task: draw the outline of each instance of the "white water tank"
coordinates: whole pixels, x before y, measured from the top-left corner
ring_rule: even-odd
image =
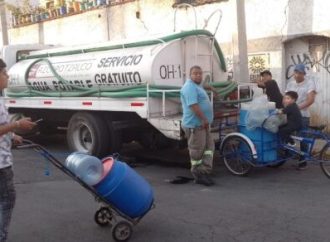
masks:
[[[86,90],[93,88],[119,88],[135,86],[145,84],[172,86],[180,87],[189,76],[189,68],[194,65],[200,65],[205,72],[204,77],[213,71],[213,81],[226,81],[226,72],[221,67],[223,58],[222,54],[210,47],[211,40],[210,36],[201,34],[197,35],[192,34],[178,38],[174,38],[167,41],[156,41],[156,43],[141,46],[141,42],[131,43],[128,49],[118,45],[112,48],[111,44],[105,47],[85,48],[80,49],[76,48],[56,49],[34,52],[28,58],[17,63],[9,70],[10,80],[8,88],[8,92],[21,92],[28,89],[37,91],[48,92],[66,92]]]

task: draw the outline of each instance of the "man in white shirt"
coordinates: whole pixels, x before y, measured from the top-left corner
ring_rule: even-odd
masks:
[[[305,71],[305,64],[296,64],[294,71],[294,80],[289,82],[287,86],[286,91],[294,91],[298,93],[298,98],[296,102],[301,112],[303,119],[303,128],[307,128],[310,123],[310,114],[309,107],[314,103],[317,92],[316,91],[316,86],[313,80],[309,80],[305,79],[306,72]],[[307,162],[301,162],[297,165],[300,170],[306,168]],[[307,151],[307,144],[301,144],[301,151]]]
[[[14,186],[12,166],[12,157],[11,148],[12,140],[17,143],[22,142],[22,137],[14,134],[13,132],[17,129],[25,130],[27,131],[32,129],[37,123],[32,122],[30,118],[24,118],[10,123],[8,112],[6,107],[4,98],[0,96],[0,242],[5,242],[7,241],[9,225],[11,217],[15,202],[16,194]],[[0,91],[6,88],[8,84],[9,77],[6,70],[6,65],[2,59],[0,59]]]

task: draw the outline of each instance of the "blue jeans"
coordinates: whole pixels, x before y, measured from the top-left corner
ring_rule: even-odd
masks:
[[[8,168],[4,168],[0,169],[0,242],[5,242],[7,239],[8,231],[11,218],[15,202],[16,196],[13,179],[13,172],[11,167],[6,167]]]

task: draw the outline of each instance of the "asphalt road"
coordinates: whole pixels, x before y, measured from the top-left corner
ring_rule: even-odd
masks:
[[[123,153],[127,155],[138,154],[140,159],[134,161],[134,169],[149,181],[155,192],[155,207],[135,226],[131,241],[142,242],[167,242],[222,241],[226,242],[237,241],[307,241],[329,241],[330,208],[329,210],[330,196],[330,180],[323,175],[318,165],[312,164],[304,171],[296,171],[290,162],[279,168],[266,168],[256,169],[247,177],[236,177],[229,174],[217,157],[214,175],[216,186],[206,187],[192,183],[179,185],[169,184],[168,180],[178,175],[189,176],[188,159],[185,152],[171,150],[160,152],[149,153],[146,159],[140,156],[147,153],[137,147],[133,152]],[[32,150],[15,150],[15,179],[17,191],[17,200],[10,229],[9,242],[100,242],[113,241],[110,227],[99,227],[94,221],[94,214],[99,206],[91,195],[84,188],[53,166]],[[62,136],[36,140],[48,148],[59,160],[64,161],[69,152]],[[154,158],[161,157],[161,162]]]

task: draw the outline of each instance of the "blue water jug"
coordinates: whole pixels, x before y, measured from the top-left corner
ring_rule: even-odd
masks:
[[[96,184],[101,180],[103,172],[103,166],[101,160],[100,160],[96,157],[80,152],[74,152],[68,156],[65,162],[65,166],[73,173],[88,185],[92,186]]]

